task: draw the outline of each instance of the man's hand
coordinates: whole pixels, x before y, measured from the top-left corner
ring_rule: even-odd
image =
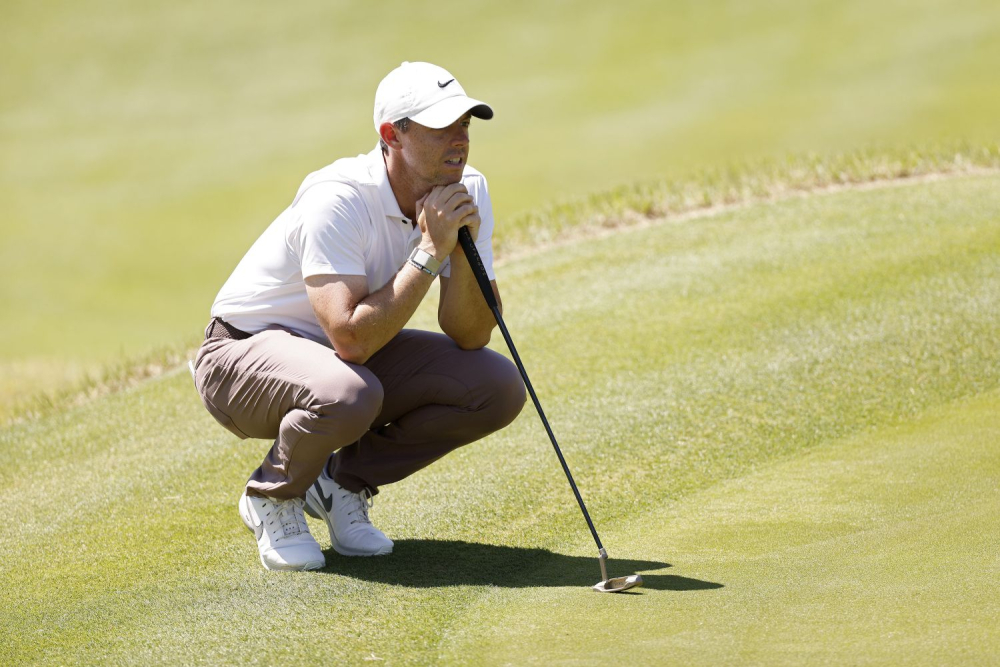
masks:
[[[436,186],[416,203],[417,221],[422,233],[422,239],[419,247],[442,261],[458,249],[458,229],[463,226],[469,226],[473,239],[477,238],[480,221],[478,208],[463,183],[455,183],[445,186]]]

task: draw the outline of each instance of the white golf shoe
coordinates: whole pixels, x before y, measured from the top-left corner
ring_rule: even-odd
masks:
[[[308,490],[306,494],[306,511],[313,517],[325,520],[329,529],[332,546],[337,553],[348,556],[369,556],[386,555],[392,552],[393,542],[371,524],[367,511],[373,504],[372,496],[366,489],[359,493],[350,492],[339,485],[329,477],[325,468],[321,475]]]
[[[310,570],[322,568],[326,564],[324,556],[317,542],[310,533],[303,514],[303,500],[299,498],[288,500],[249,496],[244,492],[239,501],[239,513],[245,525],[255,534],[262,564],[267,570]]]

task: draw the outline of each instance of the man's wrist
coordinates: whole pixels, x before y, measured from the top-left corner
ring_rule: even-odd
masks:
[[[424,237],[418,245],[417,248],[426,252],[438,260],[442,262],[449,257],[450,253],[443,251],[431,241]]]
[[[413,250],[408,259],[410,264],[430,275],[435,277],[440,273],[442,266],[442,262],[436,258],[433,254],[419,247]]]

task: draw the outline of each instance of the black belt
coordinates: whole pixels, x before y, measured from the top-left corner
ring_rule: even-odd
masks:
[[[213,318],[208,326],[206,330],[206,339],[217,338],[240,340],[250,338],[253,334],[245,332],[227,323],[219,318]]]

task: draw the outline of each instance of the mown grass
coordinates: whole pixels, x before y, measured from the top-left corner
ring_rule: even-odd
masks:
[[[585,588],[598,578],[594,547],[534,414],[526,411],[510,428],[381,493],[373,516],[399,545],[391,558],[359,561],[330,555],[326,571],[301,574],[266,573],[234,509],[240,488],[269,443],[233,439],[205,414],[183,370],[83,405],[1,431],[0,503],[19,510],[0,541],[6,614],[0,620],[0,657],[11,662],[118,664],[373,661],[402,664],[607,661],[608,653],[637,663],[705,661],[853,663],[986,660],[1000,649],[989,612],[996,600],[989,531],[977,531],[995,512],[995,404],[1000,382],[999,176],[970,176],[766,202],[697,219],[616,232],[598,242],[569,244],[506,263],[501,278],[509,326],[613,560],[612,572],[644,571],[650,585],[637,597],[600,596]],[[942,618],[956,634],[931,641]],[[414,323],[426,326],[433,314],[426,308]]]
[[[993,663],[997,653],[998,633],[988,620],[1000,613],[991,557],[1000,545],[990,526],[1000,507],[996,486],[999,394],[995,392],[932,411],[904,426],[870,430],[715,486],[613,527],[626,559],[611,562],[616,571],[645,570],[646,592],[626,600],[586,597],[572,599],[560,590],[496,589],[467,613],[478,620],[456,629],[444,650],[451,661],[469,664],[600,664],[627,659],[646,664],[708,665],[731,664],[794,665],[809,664],[960,665]],[[630,555],[669,554],[669,563],[641,563]],[[565,563],[551,563],[546,573],[556,577]],[[667,604],[654,591],[670,595]]]
[[[186,7],[159,0],[123,6],[109,0],[10,1],[0,11],[0,58],[7,64],[0,107],[0,406],[40,389],[55,390],[133,357],[198,336],[215,293],[260,230],[285,206],[304,174],[338,157],[369,150],[376,140],[369,120],[376,81],[402,60],[426,59],[447,64],[471,92],[495,104],[497,119],[474,126],[472,161],[490,177],[502,241],[520,244],[539,230],[521,226],[540,206],[622,188],[667,189],[715,166],[809,154],[825,157],[878,147],[892,156],[912,146],[997,143],[999,106],[1000,8],[989,0],[840,0],[737,2],[627,0],[610,4],[587,2],[442,3],[420,8],[394,0],[375,13],[365,4],[307,1],[279,10],[227,0]]]

